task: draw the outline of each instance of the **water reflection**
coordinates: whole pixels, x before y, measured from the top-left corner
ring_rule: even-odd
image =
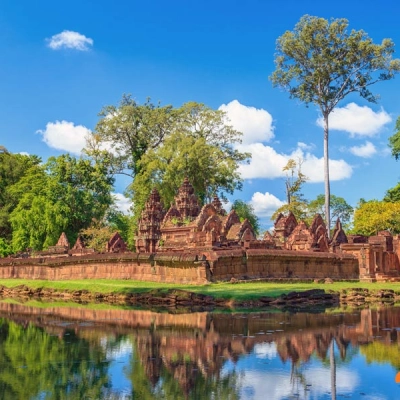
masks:
[[[400,309],[365,310],[350,313],[334,312],[320,314],[263,312],[245,314],[215,313],[192,313],[174,314],[113,308],[97,309],[66,307],[50,307],[40,308],[0,302],[0,399],[7,399],[222,399],[337,399],[341,398],[364,399],[400,399],[400,387],[395,381],[396,372],[400,370]]]

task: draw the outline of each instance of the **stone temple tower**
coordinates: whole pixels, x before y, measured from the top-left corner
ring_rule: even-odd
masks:
[[[152,191],[139,220],[138,228],[138,232],[136,240],[136,251],[139,252],[154,253],[161,235],[160,228],[165,212],[162,206],[159,193],[155,187]]]

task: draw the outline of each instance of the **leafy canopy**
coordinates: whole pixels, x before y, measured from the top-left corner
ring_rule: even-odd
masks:
[[[352,218],[354,210],[353,207],[348,204],[344,198],[337,196],[331,194],[331,224],[330,228],[332,229],[335,224],[337,219],[340,218],[340,220],[345,227],[348,226]],[[309,223],[316,214],[320,214],[324,219],[324,210],[325,196],[321,193],[317,198],[309,202],[308,205]]]
[[[226,124],[225,113],[219,110],[213,110],[203,104],[191,102],[184,105],[177,111],[176,129],[164,138],[163,145],[147,151],[142,157],[139,163],[140,171],[135,177],[128,190],[132,197],[134,205],[134,219],[138,218],[153,187],[158,189],[165,208],[169,206],[186,176],[193,186],[201,204],[211,200],[214,194],[219,194],[223,198],[223,192],[232,194],[236,189],[242,189],[242,180],[238,171],[238,164],[248,159],[251,155],[235,150],[233,144],[240,143],[242,134]]]
[[[354,233],[370,236],[373,235],[382,230],[388,230],[394,234],[400,233],[400,203],[384,202],[383,201],[371,200],[373,201],[361,202],[356,209],[354,215],[354,227],[353,229]]]
[[[113,179],[108,173],[107,167],[101,164],[93,164],[90,160],[73,158],[69,154],[56,157],[51,157],[45,165],[33,165],[20,180],[9,188],[9,195],[17,201],[17,205],[10,215],[10,219],[13,231],[12,238],[12,246],[14,251],[19,251],[29,247],[36,250],[41,250],[55,244],[60,235],[64,230],[71,243],[75,240],[80,230],[90,225],[93,219],[101,220],[113,202],[111,191]]]
[[[306,104],[313,103],[319,106],[323,115],[329,114],[341,100],[351,93],[356,92],[362,97],[371,102],[377,102],[377,97],[368,89],[371,85],[379,81],[392,79],[400,69],[400,60],[391,58],[394,52],[394,42],[389,39],[384,39],[381,44],[374,44],[371,38],[362,30],[354,30],[348,31],[348,20],[342,18],[329,20],[308,15],[304,15],[296,25],[293,31],[286,31],[277,41],[277,52],[275,58],[276,69],[270,78],[274,86],[282,87],[289,92],[291,98],[297,98]]]
[[[257,236],[260,232],[260,224],[259,219],[255,213],[254,208],[251,204],[248,203],[241,200],[235,200],[233,204],[232,205],[231,209],[235,211],[239,217],[241,222],[242,222],[246,219],[249,221],[253,228]]]
[[[10,215],[16,206],[17,204],[17,199],[10,195],[8,189],[22,178],[31,167],[37,165],[42,161],[39,157],[31,155],[26,155],[9,153],[4,146],[0,146],[0,237],[3,237],[6,241],[10,241],[12,231],[10,221]]]
[[[100,119],[96,126],[95,131],[88,141],[86,152],[90,155],[97,157],[101,156],[108,161],[114,174],[126,174],[133,177],[140,172],[139,162],[145,153],[160,146],[164,139],[171,131],[175,122],[175,109],[171,106],[164,106],[156,105],[148,99],[144,104],[140,104],[129,95],[124,94],[118,106],[112,105],[105,106],[99,113]]]

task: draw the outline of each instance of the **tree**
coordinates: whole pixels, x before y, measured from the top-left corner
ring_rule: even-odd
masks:
[[[93,135],[89,137],[86,150],[87,154],[105,159],[110,163],[114,174],[126,174],[133,177],[140,172],[139,162],[144,154],[149,150],[153,150],[159,146],[170,132],[175,122],[175,111],[172,106],[163,106],[153,104],[149,99],[143,104],[139,104],[129,95],[123,95],[121,100],[118,106],[110,105],[103,108],[99,114],[101,118],[97,124]]]
[[[12,254],[12,250],[10,245],[7,243],[5,239],[1,238],[0,239],[0,257],[6,257],[11,254]]]
[[[395,203],[373,200],[359,204],[354,213],[354,226],[353,231],[354,233],[368,236],[373,235],[382,230],[389,230],[392,234],[400,233],[400,203]]]
[[[29,247],[39,251],[55,243],[63,230],[71,242],[75,240],[80,230],[89,226],[93,219],[101,220],[113,202],[112,196],[110,192],[114,179],[108,175],[107,167],[101,164],[93,164],[89,159],[76,159],[66,154],[56,158],[52,156],[45,165],[34,165],[26,172],[25,176],[9,188],[10,196],[17,200],[17,205],[10,215],[10,219],[13,231],[12,238],[12,247],[15,252]]]
[[[310,103],[317,105],[322,115],[324,127],[324,169],[325,191],[325,215],[326,225],[330,227],[330,194],[328,141],[329,137],[329,116],[339,102],[352,93],[357,93],[367,101],[375,103],[378,97],[370,91],[369,87],[377,82],[392,79],[400,69],[400,60],[391,58],[394,51],[394,43],[389,39],[384,39],[381,44],[374,44],[363,30],[347,32],[348,24],[347,19],[332,19],[329,23],[327,19],[304,15],[296,25],[293,31],[287,31],[277,39],[277,52],[275,58],[276,69],[270,77],[274,87],[280,87],[289,92],[291,98],[296,98],[308,105]]]
[[[330,228],[331,230],[334,226],[339,217],[343,225],[348,225],[352,218],[354,210],[346,201],[344,198],[333,195],[331,195],[331,223]],[[316,199],[309,202],[308,207],[309,220],[312,220],[316,214],[320,214],[324,218],[325,216],[324,210],[325,198],[324,194],[319,194]]]
[[[383,200],[383,201],[388,202],[400,202],[400,183],[398,183],[394,188],[388,189]]]
[[[303,194],[301,191],[303,185],[308,179],[301,171],[302,160],[300,158],[297,163],[294,159],[289,159],[287,163],[282,169],[286,174],[285,187],[287,203],[278,208],[271,217],[274,222],[280,213],[286,214],[292,212],[298,220],[303,220],[307,215],[307,206],[308,202],[304,198]]]
[[[252,205],[241,200],[235,200],[233,204],[232,205],[231,209],[235,211],[239,217],[241,222],[242,222],[246,219],[249,221],[253,228],[256,235],[259,235],[260,231],[260,224],[259,219],[255,213]]]
[[[225,113],[219,110],[213,110],[205,105],[191,102],[184,105],[176,113],[177,119],[174,131],[164,138],[163,145],[147,151],[138,163],[140,171],[136,175],[128,190],[133,199],[134,209],[134,220],[138,219],[145,203],[153,187],[158,188],[162,201],[168,208],[186,176],[193,186],[201,204],[211,200],[214,194],[219,194],[222,198],[225,192],[231,194],[242,187],[242,180],[238,171],[238,164],[251,156],[247,153],[241,153],[233,148],[234,143],[240,143],[242,134],[225,123]]]
[[[283,169],[286,173],[286,178],[285,182],[287,202],[289,205],[295,197],[299,199],[299,198],[303,198],[303,194],[301,193],[301,189],[302,185],[306,182],[308,178],[301,172],[301,168],[302,160],[300,160],[296,163],[295,159],[289,159],[287,163]]]
[[[0,146],[0,237],[3,237],[7,242],[11,240],[11,226],[9,218],[12,211],[13,211],[17,204],[18,199],[13,198],[10,194],[8,190],[11,186],[20,180],[32,166],[38,165],[41,161],[39,157],[31,155],[27,155],[15,154],[8,152],[4,146]]]

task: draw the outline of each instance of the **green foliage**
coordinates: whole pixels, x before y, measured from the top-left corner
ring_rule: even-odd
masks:
[[[391,148],[392,152],[392,156],[397,160],[399,159],[400,155],[400,117],[398,117],[396,121],[395,130],[395,134],[389,137],[389,147]]]
[[[333,195],[331,195],[331,224],[330,228],[333,228],[335,224],[337,219],[339,218],[344,226],[348,226],[352,218],[354,210],[345,200],[344,198]],[[325,201],[325,197],[323,194],[319,194],[316,199],[309,202],[308,205],[308,222],[311,222],[316,214],[320,214],[325,219],[324,207]]]
[[[140,171],[136,176],[129,190],[133,198],[134,208],[134,218],[137,219],[153,187],[157,188],[163,202],[166,207],[170,205],[174,198],[185,177],[187,177],[193,186],[202,204],[211,199],[214,194],[223,191],[231,194],[237,189],[241,189],[242,181],[238,171],[239,163],[246,160],[250,155],[233,149],[233,145],[240,142],[241,134],[225,123],[225,114],[220,110],[215,111],[202,104],[194,103],[187,103],[176,111],[175,130],[164,138],[163,145],[157,148],[149,150],[142,157],[139,163]]]
[[[81,230],[80,234],[82,237],[87,248],[91,248],[99,252],[104,252],[107,244],[114,232],[110,226],[101,226],[101,224],[93,224],[87,228]]]
[[[359,204],[354,213],[354,225],[353,232],[359,234],[368,235],[373,235],[382,230],[389,230],[392,234],[400,233],[400,203],[395,203],[373,200]]]
[[[10,245],[8,244],[4,238],[0,238],[0,257],[6,257],[11,254],[12,254],[12,249]]]
[[[272,214],[271,218],[272,222],[276,220],[280,213],[286,215],[290,212],[292,212],[298,221],[302,220],[306,220],[308,215],[308,204],[307,200],[293,196],[290,204],[285,204],[280,207]]]
[[[9,221],[10,214],[16,206],[18,200],[11,196],[8,190],[10,186],[18,182],[32,166],[38,165],[41,161],[39,157],[16,154],[9,153],[3,146],[0,146],[0,236],[8,240],[11,240],[11,232],[12,232],[10,220]]]
[[[255,213],[252,205],[241,200],[235,200],[233,204],[231,209],[235,211],[239,217],[242,223],[246,218],[249,221],[253,228],[257,236],[259,235],[260,231],[260,226],[259,219]]]
[[[52,156],[44,166],[35,165],[30,168],[21,179],[8,189],[9,194],[18,204],[9,216],[13,230],[12,245],[14,251],[22,250],[28,247],[38,251],[55,243],[63,230],[71,242],[74,242],[80,230],[89,226],[93,219],[101,220],[109,208],[113,201],[110,191],[114,179],[109,176],[106,166],[100,163],[93,164],[88,159],[77,159],[67,155],[63,155],[56,158]]]
[[[400,183],[398,183],[394,188],[388,189],[383,200],[383,201],[388,202],[400,202]]]
[[[87,153],[93,156],[100,157],[111,166],[113,173],[120,174],[127,174],[133,177],[140,172],[140,167],[138,163],[146,152],[159,146],[167,135],[171,132],[175,118],[175,110],[170,106],[163,106],[153,104],[149,99],[143,104],[139,104],[129,95],[123,95],[121,100],[118,106],[110,105],[103,108],[99,114],[101,118],[97,124],[93,135],[89,140],[87,144]]]
[[[347,30],[349,22],[345,19],[333,19],[329,21],[325,19],[312,16],[304,15],[296,25],[293,31],[287,31],[277,39],[277,49],[275,57],[276,68],[270,78],[274,86],[282,88],[289,92],[290,97],[298,99],[306,104],[313,103],[320,109],[324,123],[324,164],[325,186],[325,215],[328,226],[330,221],[330,209],[329,165],[328,142],[329,134],[328,119],[329,115],[341,100],[352,93],[357,93],[363,98],[370,102],[376,102],[378,97],[370,91],[369,87],[377,82],[392,79],[400,69],[400,60],[391,58],[394,52],[394,43],[389,39],[384,39],[381,44],[374,44],[365,31]]]

